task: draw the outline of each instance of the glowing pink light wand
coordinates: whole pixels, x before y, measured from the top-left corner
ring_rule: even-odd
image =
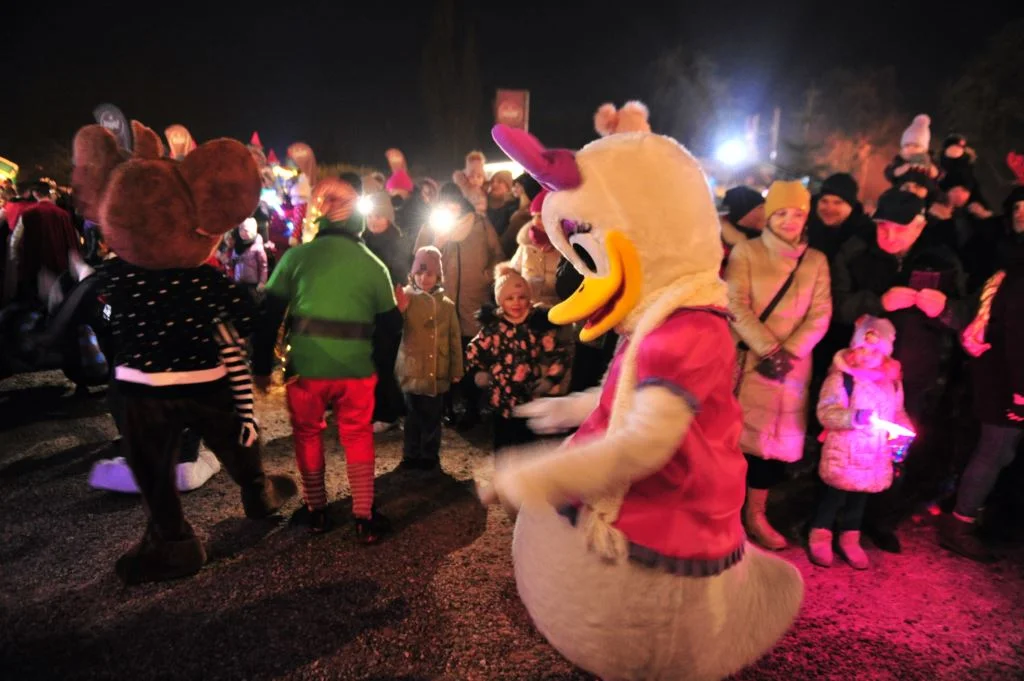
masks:
[[[870,425],[874,428],[886,431],[890,439],[901,437],[916,438],[916,433],[912,430],[893,422],[882,419],[873,414],[870,416]]]

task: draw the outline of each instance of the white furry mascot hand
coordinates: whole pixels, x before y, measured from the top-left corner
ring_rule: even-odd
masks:
[[[565,432],[582,424],[598,405],[600,397],[600,388],[593,388],[588,390],[574,393],[563,397],[542,398],[514,408],[514,416],[527,419],[529,427],[537,434],[555,434]]]
[[[477,489],[483,504],[500,503],[513,513],[526,504],[545,504],[557,505],[579,499],[598,496],[648,476],[663,467],[672,456],[689,428],[693,414],[686,401],[664,387],[650,386],[637,391],[633,408],[627,416],[623,427],[608,436],[579,443],[574,442],[564,445],[544,445],[507,450],[497,464],[492,482]],[[573,400],[564,398],[549,400],[553,403]]]

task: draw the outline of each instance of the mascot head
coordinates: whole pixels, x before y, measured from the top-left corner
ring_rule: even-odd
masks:
[[[595,128],[603,136],[575,153],[564,149],[548,149],[526,132],[498,124],[492,132],[497,144],[551,192],[543,203],[542,221],[550,241],[585,278],[577,292],[549,312],[551,321],[558,324],[585,322],[579,338],[589,342],[616,327],[632,333],[643,310],[671,288],[686,284],[700,301],[702,284],[720,284],[718,273],[723,256],[719,223],[711,188],[697,160],[674,139],[651,133],[646,106],[632,101],[619,110],[609,103],[602,106],[595,116]],[[705,298],[716,304],[720,299],[720,288]]]
[[[129,154],[119,143],[115,135],[101,125],[89,125],[79,130],[74,139],[72,183],[78,208],[85,218],[99,224],[108,247],[125,261],[146,269],[190,268],[199,266],[212,254],[222,236],[252,214],[259,203],[260,180],[256,164],[246,147],[238,141],[227,139],[213,140],[197,147],[180,161],[164,158],[162,143],[156,133],[136,121],[132,121],[133,153]]]

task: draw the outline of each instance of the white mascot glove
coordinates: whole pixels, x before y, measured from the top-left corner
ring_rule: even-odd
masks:
[[[514,408],[514,416],[528,419],[528,426],[537,434],[554,434],[566,431],[579,426],[598,407],[600,396],[600,388],[593,388],[585,391],[578,392],[562,397],[538,399]]]

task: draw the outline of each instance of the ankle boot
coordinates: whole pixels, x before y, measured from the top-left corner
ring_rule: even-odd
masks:
[[[194,535],[191,526],[186,523],[186,536],[168,540],[160,537],[155,527],[150,526],[139,543],[116,561],[115,572],[125,585],[133,585],[149,582],[165,581],[194,575],[204,566],[207,557],[201,541]]]
[[[813,564],[823,567],[830,567],[833,563],[834,558],[833,551],[833,534],[831,530],[820,528],[812,528],[809,537],[809,558]]]
[[[860,544],[861,531],[848,531],[840,533],[839,542],[840,549],[847,562],[854,568],[859,570],[863,570],[869,568],[869,561],[867,556]]]
[[[974,534],[975,524],[958,518],[952,514],[947,514],[940,517],[938,521],[939,545],[946,549],[975,561],[983,563],[993,563],[998,559],[979,538]]]
[[[747,531],[753,540],[764,548],[775,551],[784,549],[788,546],[786,539],[771,526],[766,516],[766,505],[769,490],[748,488],[745,515],[745,523]]]

